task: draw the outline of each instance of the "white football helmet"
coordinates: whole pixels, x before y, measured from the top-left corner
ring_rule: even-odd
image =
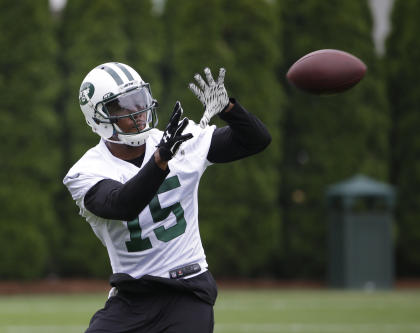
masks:
[[[156,100],[152,97],[150,85],[144,82],[140,76],[134,69],[127,65],[115,62],[110,62],[98,66],[89,72],[83,81],[80,88],[79,95],[79,104],[88,124],[92,129],[96,133],[106,140],[111,142],[135,146],[139,146],[144,144],[152,128],[156,127],[158,121],[156,111],[158,105]],[[127,118],[131,119],[133,123],[133,127],[130,132],[124,132],[117,124],[118,120],[122,118]],[[144,120],[140,126],[136,118],[141,115]]]

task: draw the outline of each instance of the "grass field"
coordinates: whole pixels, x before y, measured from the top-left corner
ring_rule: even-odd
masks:
[[[261,333],[414,333],[420,332],[420,289],[388,292],[371,292],[312,290],[293,290],[289,291],[281,289],[265,290],[239,290],[221,289],[215,309],[216,324],[215,333],[242,333],[246,332]],[[106,294],[68,294],[66,295],[38,295],[0,296],[0,333],[78,333],[83,332],[91,316],[104,302]]]

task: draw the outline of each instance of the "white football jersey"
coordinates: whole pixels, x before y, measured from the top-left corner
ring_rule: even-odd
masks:
[[[170,172],[149,204],[133,221],[110,220],[98,217],[86,209],[84,205],[84,197],[88,190],[99,181],[103,179],[111,179],[124,183],[137,174],[140,169],[133,164],[120,159],[112,155],[102,140],[94,147],[87,151],[83,157],[70,169],[63,181],[69,190],[80,209],[80,213],[89,223],[97,236],[107,248],[113,272],[118,273],[128,273],[136,279],[146,274],[162,277],[169,278],[169,271],[189,264],[198,263],[202,269],[200,273],[207,269],[207,264],[199,233],[198,218],[198,191],[199,181],[206,167],[211,164],[207,159],[211,139],[215,126],[208,127],[202,129],[191,121],[183,133],[193,133],[193,138],[183,143],[175,157],[169,161]],[[147,163],[155,151],[163,132],[154,128],[146,142],[145,156],[142,166]]]

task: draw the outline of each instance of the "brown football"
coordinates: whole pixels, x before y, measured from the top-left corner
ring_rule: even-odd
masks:
[[[330,49],[323,49],[309,53],[298,60],[292,65],[287,73],[287,79],[296,87],[304,91],[315,94],[332,94],[346,91],[358,83],[365,75],[367,67],[359,58],[349,53],[340,50]]]

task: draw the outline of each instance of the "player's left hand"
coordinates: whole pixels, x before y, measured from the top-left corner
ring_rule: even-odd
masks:
[[[226,90],[224,84],[224,79],[226,71],[224,68],[220,68],[219,72],[219,76],[217,82],[215,82],[212,76],[210,69],[206,67],[204,70],[205,76],[206,74],[207,84],[203,79],[200,74],[195,74],[194,78],[198,82],[199,87],[192,83],[188,84],[191,90],[201,102],[204,105],[205,109],[202,119],[200,121],[200,125],[203,129],[207,125],[212,117],[217,114],[223,111],[229,104],[229,98]]]
[[[159,152],[160,156],[163,160],[168,161],[173,158],[179,149],[180,145],[184,142],[192,138],[193,136],[191,133],[183,134],[182,133],[188,124],[189,120],[185,116],[181,121],[180,119],[183,113],[183,110],[180,102],[177,101],[170,119],[164,131],[162,138],[160,142],[157,146],[159,148]]]

